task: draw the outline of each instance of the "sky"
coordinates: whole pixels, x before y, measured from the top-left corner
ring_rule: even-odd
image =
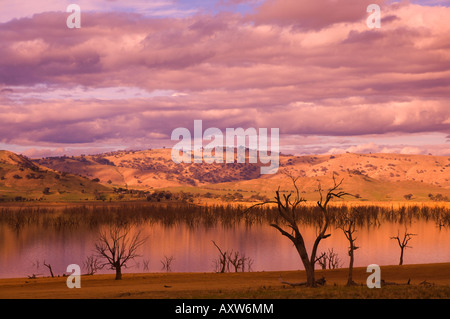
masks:
[[[194,120],[203,120],[203,128],[280,128],[280,151],[291,154],[337,154],[346,152],[450,155],[450,1],[328,0],[158,0],[152,1],[76,0],[12,1],[0,0],[0,148],[34,157],[91,154],[116,150],[172,147],[171,132],[180,126],[193,130]],[[65,23],[69,15],[65,8],[73,2],[81,7],[81,28],[69,29]],[[372,29],[366,24],[368,4],[378,4],[381,8],[381,29]]]

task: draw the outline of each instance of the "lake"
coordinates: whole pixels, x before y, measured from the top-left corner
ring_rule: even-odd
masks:
[[[238,251],[253,260],[252,271],[275,271],[303,269],[299,256],[290,241],[267,223],[255,223],[251,225],[242,221],[232,225],[217,223],[210,226],[203,224],[190,225],[180,221],[170,226],[163,222],[148,221],[132,225],[131,232],[141,231],[143,236],[147,237],[145,244],[139,248],[139,257],[129,263],[127,268],[123,268],[123,273],[156,272],[163,272],[161,260],[166,256],[174,258],[170,268],[174,272],[215,272],[214,260],[219,256],[217,248],[212,244],[213,239],[222,250]],[[100,230],[107,229],[108,225],[65,227],[45,227],[40,224],[28,224],[16,229],[5,223],[0,223],[0,278],[26,277],[35,274],[39,276],[50,276],[49,270],[43,265],[44,261],[52,266],[55,275],[62,275],[69,264],[79,264],[84,274],[83,264],[88,256],[95,254],[95,244]],[[385,265],[394,265],[399,263],[400,249],[396,241],[389,238],[398,234],[402,236],[405,230],[405,224],[386,220],[378,227],[367,225],[358,227],[355,235],[357,239],[356,244],[359,248],[355,253],[355,267],[372,264]],[[450,262],[450,230],[446,228],[439,228],[432,219],[412,219],[407,225],[408,232],[416,234],[409,243],[404,256],[404,264],[435,263]],[[332,228],[330,230],[332,236],[323,240],[319,246],[319,252],[324,252],[332,248],[340,260],[343,267],[347,267],[349,259],[347,253],[348,242],[341,229]],[[315,227],[304,224],[302,233],[306,243],[312,244],[315,237]],[[109,269],[103,269],[97,273],[115,273]],[[316,264],[317,270],[321,266]]]

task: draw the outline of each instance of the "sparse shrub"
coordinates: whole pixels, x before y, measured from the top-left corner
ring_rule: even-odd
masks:
[[[439,193],[434,196],[433,194],[428,194],[429,199],[437,202],[444,201],[449,201],[449,198],[448,197],[443,195]]]
[[[407,200],[411,200],[413,196],[413,194],[405,194],[403,197]]]

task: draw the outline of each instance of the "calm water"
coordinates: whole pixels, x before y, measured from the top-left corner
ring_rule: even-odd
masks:
[[[139,252],[142,256],[130,262],[124,273],[137,272],[162,272],[161,260],[166,256],[173,256],[172,272],[214,272],[214,261],[218,256],[218,252],[210,240],[213,240],[224,250],[238,251],[253,259],[252,271],[303,270],[299,256],[290,241],[279,234],[277,230],[267,225],[254,225],[247,228],[243,223],[231,228],[217,227],[209,228],[202,226],[191,228],[181,225],[169,227],[158,224],[144,224],[138,227],[134,227],[132,231],[141,230],[148,239]],[[65,273],[68,264],[77,264],[82,266],[87,256],[94,254],[94,246],[99,229],[79,228],[71,230],[60,230],[31,226],[27,226],[18,232],[5,225],[0,225],[0,278],[25,277],[32,274],[49,276],[49,270],[42,265],[44,261],[52,266],[55,275]],[[360,227],[356,233],[357,239],[356,245],[360,247],[356,252],[355,266],[398,264],[400,251],[396,241],[389,239],[400,231],[401,236],[406,226],[392,223],[385,223],[378,228]],[[408,232],[418,234],[410,242],[411,248],[405,250],[404,264],[450,262],[450,231],[446,229],[439,229],[433,221],[418,221],[408,225]],[[332,236],[322,241],[318,251],[325,251],[332,247],[346,268],[348,264],[347,248],[348,243],[341,230],[331,229]],[[315,233],[315,228],[307,227],[303,229],[306,243],[312,243]],[[113,273],[113,271],[105,269],[98,273]],[[148,268],[144,268],[144,259],[148,264]]]

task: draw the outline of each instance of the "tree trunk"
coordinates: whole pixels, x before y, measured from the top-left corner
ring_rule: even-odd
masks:
[[[316,287],[315,276],[314,265],[313,265],[309,262],[305,263],[307,264],[304,263],[305,268],[307,277],[307,286],[310,287]]]
[[[402,246],[401,251],[400,260],[399,265],[402,265],[403,263],[403,257],[404,249]]]
[[[120,266],[116,266],[116,275],[115,280],[120,280],[122,279],[121,266],[119,265]]]
[[[349,270],[348,277],[347,286],[350,286],[354,284],[352,277],[353,271],[354,256],[353,249],[350,249],[349,252],[350,259]]]
[[[44,260],[44,266],[46,266],[49,270],[52,278],[54,278],[54,274],[52,270],[52,268],[50,264],[46,264]]]
[[[309,259],[308,256],[307,252],[304,246],[303,246],[299,243],[294,243],[296,244],[296,248],[300,256],[305,269],[306,274],[307,278],[307,286],[310,287],[316,287],[315,278],[315,273],[314,266]]]

